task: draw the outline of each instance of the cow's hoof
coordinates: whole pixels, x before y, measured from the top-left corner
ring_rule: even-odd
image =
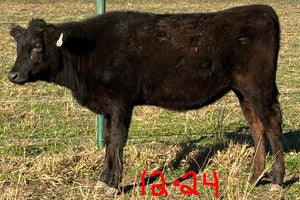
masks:
[[[253,173],[249,181],[250,184],[253,185],[257,185],[261,178],[259,174],[257,174]]]
[[[118,195],[119,194],[119,190],[117,188],[109,187],[105,190],[105,195],[113,197],[114,196]]]
[[[282,186],[281,186],[277,184],[270,184],[270,189],[268,190],[273,191],[278,191],[282,190]]]
[[[263,177],[265,181],[266,180],[271,182],[273,178],[273,172],[272,171],[270,172],[265,172]]]

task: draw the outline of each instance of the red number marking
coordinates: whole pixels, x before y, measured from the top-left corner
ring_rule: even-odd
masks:
[[[180,189],[183,194],[191,194],[198,195],[200,194],[196,191],[197,187],[196,173],[194,171],[190,171],[186,173],[182,178],[184,179],[188,177],[190,175],[194,176],[193,177],[193,188],[189,187],[191,186],[185,185],[181,185]]]
[[[206,173],[203,173],[203,185],[207,185],[215,187],[215,197],[218,198],[218,184],[219,186],[217,174],[214,170],[213,173],[214,182],[207,182],[206,175]]]
[[[152,190],[152,195],[155,196],[162,196],[160,195],[165,194],[165,196],[168,196],[168,193],[165,187],[165,181],[163,173],[160,171],[156,171],[151,174],[150,173],[150,177],[155,177],[153,176],[159,175],[161,179],[162,184],[153,184],[151,188]],[[146,195],[145,194],[145,182],[146,170],[143,170],[142,177],[142,196]],[[156,192],[157,187],[159,190],[159,192]]]
[[[151,188],[152,190],[152,195],[155,196],[162,196],[160,195],[165,194],[165,196],[168,196],[168,193],[165,187],[165,181],[163,173],[160,171],[157,171],[153,172],[151,175],[150,173],[150,177],[157,176],[155,175],[160,175],[161,180],[162,184],[153,184]],[[159,188],[160,190],[157,194],[156,192],[156,188]]]
[[[142,177],[142,196],[146,195],[145,194],[145,182],[146,170],[143,170]]]

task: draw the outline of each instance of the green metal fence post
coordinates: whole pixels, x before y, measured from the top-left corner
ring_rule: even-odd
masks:
[[[104,147],[105,146],[104,133],[104,120],[105,120],[103,115],[97,115],[97,119],[96,117],[97,123],[97,140],[98,148]],[[105,12],[106,6],[106,1],[104,0],[96,0],[96,13],[99,14],[103,14]]]
[[[96,0],[96,13],[99,14],[103,14],[105,12],[106,8],[106,0]]]

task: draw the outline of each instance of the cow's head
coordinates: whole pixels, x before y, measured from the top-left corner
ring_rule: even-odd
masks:
[[[23,27],[17,25],[11,28],[10,35],[16,40],[17,44],[17,57],[14,65],[12,69],[8,74],[8,77],[11,82],[19,84],[23,84],[29,82],[33,82],[39,80],[44,80],[48,81],[50,75],[52,70],[51,67],[57,67],[56,57],[58,50],[54,43],[55,39],[59,37],[57,33],[54,25],[48,24],[42,19],[34,19],[30,21],[27,29],[21,28]]]
[[[62,49],[65,49],[71,53],[76,54],[83,54],[91,50],[95,45],[89,40],[85,40],[82,38],[73,37],[66,33],[55,25],[46,23],[43,19],[34,19],[29,22],[27,29],[23,28],[20,26],[16,25],[12,27],[10,33],[17,43],[17,57],[14,65],[12,69],[8,74],[8,77],[11,82],[18,84],[23,84],[29,82],[34,82],[39,80],[50,81],[62,67]]]

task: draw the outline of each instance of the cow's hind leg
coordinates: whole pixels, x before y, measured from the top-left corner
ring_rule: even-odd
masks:
[[[253,184],[257,182],[263,173],[265,166],[265,155],[266,157],[265,148],[265,139],[264,128],[262,123],[254,111],[254,110],[250,102],[243,96],[239,93],[237,93],[243,113],[245,117],[245,118],[249,124],[252,137],[254,141],[255,150],[254,163],[254,171],[250,179],[250,183]]]
[[[245,93],[247,92],[241,93],[239,97],[241,100],[241,105],[244,111],[246,118],[250,118],[250,124],[252,131],[252,136],[254,140],[256,151],[256,156],[254,162],[254,171],[253,175],[250,180],[251,183],[253,183],[258,179],[262,172],[264,167],[264,157],[265,152],[264,148],[264,136],[265,134],[270,143],[274,160],[273,167],[271,175],[272,175],[272,183],[282,185],[285,172],[283,152],[282,131],[281,125],[282,121],[280,108],[277,99],[277,89],[275,84],[271,87],[263,87],[263,86],[254,88],[251,92]]]
[[[265,128],[265,132],[268,139],[270,143],[272,152],[274,158],[274,162],[272,167],[271,178],[272,183],[280,185],[282,185],[285,172],[283,148],[283,143],[282,128],[281,126],[282,122],[282,118],[281,111],[279,105],[279,104],[275,98],[270,105],[262,105],[267,107],[265,108],[258,105],[260,112],[264,109],[267,111],[259,113],[262,119]]]

